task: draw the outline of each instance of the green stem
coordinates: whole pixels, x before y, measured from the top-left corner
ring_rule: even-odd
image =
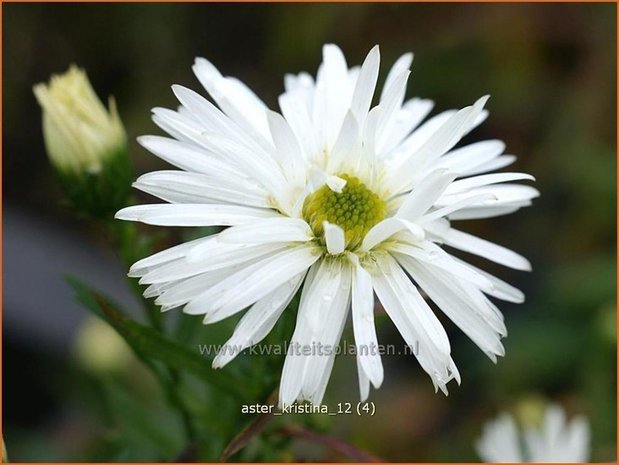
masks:
[[[136,261],[153,252],[149,243],[144,241],[140,236],[137,226],[133,223],[113,220],[105,225],[110,234],[112,241],[118,248],[120,256],[127,269]],[[150,361],[143,359],[156,376],[163,388],[169,404],[179,411],[188,441],[191,445],[196,439],[196,432],[192,422],[190,414],[179,395],[176,388],[181,383],[181,374],[174,367],[163,366],[163,373]],[[159,332],[164,333],[164,329],[160,311],[152,300],[147,299],[143,296],[141,287],[136,279],[128,278],[129,285],[138,298],[142,301],[146,316],[150,325]]]
[[[140,236],[137,226],[135,223],[112,220],[105,225],[112,242],[117,246],[120,257],[127,271],[132,264],[148,255],[152,253],[150,241],[146,240]],[[157,306],[143,296],[142,289],[138,281],[132,278],[128,278],[128,282],[131,289],[134,293],[143,303],[143,307],[146,317],[153,328],[163,332],[161,316]]]

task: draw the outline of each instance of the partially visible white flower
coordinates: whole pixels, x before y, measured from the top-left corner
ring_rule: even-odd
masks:
[[[561,462],[565,463],[588,462],[590,455],[590,428],[587,419],[581,416],[575,417],[568,423],[564,411],[559,405],[549,405],[545,412],[542,424],[537,426],[526,425],[520,433],[513,417],[505,413],[500,414],[497,418],[487,423],[484,427],[482,435],[476,444],[477,451],[482,461],[503,463],[516,462]]]
[[[61,75],[53,75],[48,85],[41,83],[34,86],[34,93],[43,110],[43,129],[45,142],[49,157],[57,168],[63,171],[98,173],[102,170],[103,162],[120,150],[125,150],[126,140],[125,132],[117,111],[114,99],[110,96],[107,110],[99,99],[93,89],[84,70],[72,65],[67,72]]]
[[[422,123],[433,107],[432,101],[405,97],[413,54],[403,54],[390,69],[377,105],[372,106],[381,62],[378,45],[371,50],[361,66],[349,67],[340,48],[330,44],[323,47],[323,60],[315,79],[307,73],[284,76],[285,92],[278,98],[281,114],[270,110],[243,82],[223,75],[207,59],[197,58],[193,70],[218,107],[188,88],[172,86],[181,104],[178,111],[155,107],[153,121],[173,137],[147,136],[138,139],[144,147],[180,169],[143,174],[134,186],[169,203],[128,207],[118,212],[116,218],[163,226],[229,226],[224,232],[173,247],[133,264],[130,274],[149,286],[144,293],[166,310],[183,306],[185,313],[202,316],[205,324],[215,323],[248,308],[227,344],[242,349],[261,341],[274,326],[298,289],[302,288],[296,326],[283,369],[280,391],[280,405],[304,399],[319,405],[325,392],[348,313],[352,310],[361,400],[367,399],[371,384],[377,389],[383,381],[383,369],[374,322],[374,293],[436,387],[446,393],[449,380],[461,381],[445,329],[420,292],[419,288],[494,361],[505,353],[500,339],[507,333],[502,314],[488,296],[512,302],[523,302],[522,292],[444,251],[443,244],[519,270],[530,270],[530,263],[517,253],[452,227],[454,221],[501,216],[530,205],[538,190],[513,181],[534,179],[525,173],[488,173],[513,163],[515,156],[503,154],[504,142],[487,140],[455,149],[457,142],[485,120],[487,95],[465,109],[444,111]],[[212,364],[223,368],[239,351],[221,351]],[[331,348],[319,354],[315,347]]]
[[[127,151],[126,135],[113,98],[109,97],[109,109],[106,109],[95,93],[84,71],[73,64],[65,74],[52,76],[49,84],[40,83],[34,86],[33,91],[43,111],[43,135],[48,156],[57,173],[59,180],[68,199],[76,209],[95,217],[109,219],[112,213],[122,206],[126,205],[133,175]]]

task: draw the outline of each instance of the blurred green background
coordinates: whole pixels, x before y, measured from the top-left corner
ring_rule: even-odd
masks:
[[[464,228],[521,252],[531,260],[534,270],[530,275],[475,261],[525,291],[528,301],[522,305],[501,304],[509,331],[506,357],[495,366],[446,319],[454,358],[463,376],[462,386],[451,385],[449,397],[435,395],[430,381],[411,356],[385,359],[386,375],[383,387],[370,395],[377,408],[374,417],[341,416],[313,419],[318,427],[331,427],[334,435],[389,461],[477,461],[473,445],[483,423],[501,410],[521,412],[539,399],[560,401],[571,413],[586,413],[592,424],[593,461],[615,461],[616,449],[616,4],[506,4],[3,4],[3,188],[4,218],[3,433],[11,461],[170,460],[180,445],[176,427],[148,376],[126,360],[115,374],[97,372],[76,353],[75,336],[84,333],[83,314],[71,313],[65,284],[40,271],[57,257],[71,257],[71,267],[101,254],[102,265],[90,275],[122,276],[124,272],[96,230],[76,220],[59,204],[60,193],[44,153],[39,110],[30,87],[75,63],[85,68],[101,98],[113,93],[129,135],[136,174],[164,166],[135,143],[136,135],[159,132],[150,120],[150,107],[177,105],[169,87],[173,82],[200,89],[190,70],[195,56],[206,56],[226,74],[241,78],[275,109],[285,72],[316,71],[323,43],[336,42],[343,49],[350,64],[359,64],[374,43],[381,46],[383,72],[402,52],[416,52],[408,94],[436,100],[435,112],[468,105],[488,92],[490,118],[466,140],[501,138],[518,158],[512,170],[533,173],[542,196],[529,208],[510,216],[467,223]],[[341,356],[326,394],[329,405],[358,399],[354,360]],[[289,453],[272,438],[273,460],[344,460],[340,454],[298,439]],[[399,335],[387,321],[378,331],[381,342],[399,343]],[[99,350],[107,352],[115,343],[102,336]],[[211,399],[203,408],[218,411],[218,399]],[[252,460],[251,449],[261,445],[255,441],[240,459]],[[231,327],[225,323],[214,329],[227,336]],[[109,277],[111,291],[123,286]]]

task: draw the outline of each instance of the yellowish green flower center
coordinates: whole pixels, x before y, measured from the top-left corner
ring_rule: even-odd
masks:
[[[327,221],[344,229],[347,248],[353,249],[360,245],[367,232],[375,225],[385,218],[386,212],[385,202],[381,199],[356,177],[343,174],[338,176],[347,181],[341,193],[334,192],[326,185],[317,190],[306,198],[303,207],[303,216],[318,238],[323,236],[323,222]]]

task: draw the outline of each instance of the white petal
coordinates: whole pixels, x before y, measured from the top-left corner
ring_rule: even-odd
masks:
[[[266,120],[266,106],[247,86],[237,79],[223,77],[213,64],[203,58],[196,58],[193,70],[198,79],[224,112],[238,124],[255,135],[263,136],[264,140],[268,140],[268,128]]]
[[[556,462],[567,463],[588,461],[589,437],[588,425],[581,418],[576,418],[568,425],[565,414],[562,408],[555,404],[551,404],[546,410],[543,422],[539,428],[525,427],[524,434],[525,444],[528,450],[530,460],[538,462]]]
[[[267,116],[270,129],[278,157],[279,164],[283,169],[285,175],[291,182],[295,186],[302,185],[305,181],[304,167],[305,163],[300,146],[294,133],[284,118],[279,113],[268,111]]]
[[[237,165],[242,167],[245,172],[268,189],[273,196],[280,197],[287,184],[281,169],[274,159],[267,154],[262,154],[252,150],[243,144],[234,139],[229,138],[216,133],[201,133],[201,139],[204,145],[223,157],[234,161]]]
[[[523,292],[500,279],[489,273],[456,257],[451,256],[451,258],[489,280],[492,284],[492,291],[483,291],[488,294],[499,299],[515,303],[523,303],[525,300],[525,296]]]
[[[386,131],[378,145],[378,154],[383,157],[392,155],[394,150],[423,120],[429,114],[433,107],[434,103],[430,100],[416,98],[412,98],[404,103],[402,107],[397,114],[394,122],[390,130]]]
[[[453,194],[463,192],[473,188],[512,181],[521,180],[526,180],[535,181],[534,177],[525,173],[493,173],[495,174],[490,174],[471,177],[453,182],[445,191],[445,195]]]
[[[410,71],[407,68],[398,74],[388,86],[385,90],[383,97],[381,99],[380,104],[382,111],[380,118],[377,125],[377,144],[380,145],[393,126],[404,99],[408,79],[410,75]]]
[[[385,81],[381,95],[381,102],[386,99],[387,89],[392,86],[397,77],[404,71],[409,70],[412,64],[414,56],[411,52],[404,54],[398,58],[390,70]]]
[[[399,160],[403,160],[404,158],[417,151],[427,142],[430,137],[458,112],[455,110],[448,110],[435,115],[426,121],[406,138],[399,147],[396,148],[395,152]]]
[[[407,186],[411,182],[414,175],[415,169],[433,162],[450,149],[462,138],[465,133],[469,131],[482,110],[484,105],[488,99],[488,95],[479,99],[473,106],[465,108],[459,111],[446,122],[415,152],[402,162],[399,166],[395,167],[390,179],[393,184],[392,188],[395,193],[399,192]]]
[[[262,151],[263,149],[260,145],[235,122],[227,116],[218,108],[198,93],[188,88],[178,85],[173,85],[172,90],[179,101],[188,112],[201,127],[203,131],[217,132],[225,136],[240,139],[251,148]]]
[[[329,172],[337,172],[341,170],[347,161],[352,161],[352,154],[360,149],[360,133],[358,124],[352,112],[350,110],[344,119],[340,132],[327,161],[327,167]]]
[[[297,320],[299,325],[302,321],[306,324],[308,324],[313,334],[318,331],[324,321],[328,312],[339,289],[342,277],[342,264],[340,261],[322,260],[317,270],[311,286],[304,290],[304,308],[309,308],[303,312],[304,318],[303,320]]]
[[[219,267],[213,271],[210,271],[194,274],[185,273],[184,275],[189,277],[173,281],[166,281],[153,283],[148,287],[158,296],[155,302],[158,305],[162,306],[162,310],[174,308],[184,305],[199,295],[245,267],[255,263],[262,258],[253,258],[247,257],[243,260],[238,260],[230,265]]]
[[[196,173],[189,173],[181,171],[154,171],[141,176],[133,183],[133,187],[172,203],[211,203],[238,204],[252,207],[269,208],[268,193],[260,186],[248,180],[240,184],[237,179],[219,178]]]
[[[568,426],[567,438],[567,442],[569,445],[566,452],[566,457],[569,453],[569,459],[574,462],[586,462],[590,460],[590,449],[591,433],[588,420],[585,417],[579,416],[573,418]]]
[[[191,171],[218,176],[233,175],[244,177],[235,166],[217,159],[206,151],[201,149],[193,144],[159,136],[142,136],[137,139],[140,144],[155,155],[167,162],[186,171]]]
[[[476,450],[482,460],[491,463],[520,463],[525,461],[521,449],[520,442],[516,425],[513,419],[508,414],[502,414],[497,419],[487,423],[484,427],[482,436],[476,443]]]
[[[358,161],[359,171],[372,173],[375,159],[377,138],[378,125],[383,113],[383,109],[380,104],[370,110],[365,120],[362,132],[362,149]],[[350,166],[354,166],[354,159]]]
[[[481,219],[507,215],[515,212],[525,206],[531,205],[531,202],[522,202],[521,204],[494,206],[483,206],[464,208],[448,215],[449,220],[458,220]]]
[[[193,255],[193,249],[188,250],[184,258],[155,267],[142,276],[139,283],[144,284],[158,283],[186,278],[197,274],[245,263],[258,258],[273,254],[285,248],[287,244],[276,243],[250,246],[244,245],[222,243],[216,240],[196,245],[203,251],[197,260]]]
[[[387,254],[378,259],[379,272],[372,274],[372,282],[377,295],[389,316],[408,345],[413,348],[416,356],[424,370],[430,375],[434,383],[442,388],[453,377],[448,368],[451,364],[450,349],[450,344],[444,329],[438,320],[412,283],[392,257]]]
[[[502,155],[498,157],[473,169],[468,170],[461,173],[463,175],[474,175],[498,170],[510,165],[516,161],[517,157],[513,155]]]
[[[273,210],[231,205],[185,204],[147,204],[127,207],[117,212],[114,218],[123,220],[138,221],[148,224],[164,226],[213,226],[217,225],[224,226],[242,224],[259,219],[275,217],[280,215]]]
[[[313,239],[313,232],[307,223],[302,219],[283,217],[278,217],[254,222],[242,225],[234,226],[225,230],[218,235],[218,241],[225,243],[246,244],[260,244],[282,242],[305,242]]]
[[[355,340],[357,347],[357,358],[360,364],[359,370],[364,372],[371,381],[375,388],[379,388],[382,383],[384,375],[379,349],[374,321],[374,299],[371,275],[358,264],[353,268],[352,281],[352,305],[353,327]],[[360,372],[360,383],[362,377]]]
[[[526,205],[526,203],[540,195],[538,190],[528,185],[510,184],[496,184],[473,188],[464,193],[446,194],[440,197],[436,202],[436,206],[446,206],[466,198],[474,194],[490,194],[495,197],[495,200],[486,204],[485,207],[494,208],[500,206],[513,206],[517,205],[521,206]],[[484,205],[478,205],[481,207]]]
[[[298,290],[305,274],[303,272],[286,282],[254,304],[243,316],[237,325],[232,336],[221,349],[213,361],[213,368],[221,368],[231,361],[244,349],[260,342],[271,330]]]
[[[531,264],[526,258],[504,247],[458,230],[451,228],[443,237],[446,244],[463,251],[478,255],[487,259],[511,268],[527,271],[531,271]]]
[[[328,252],[332,255],[338,255],[342,253],[345,249],[346,245],[345,236],[343,229],[337,225],[329,223],[327,220],[323,222],[324,235],[327,248]]]
[[[361,68],[353,94],[351,105],[351,109],[357,121],[361,124],[364,122],[370,106],[375,89],[378,76],[380,60],[380,54],[378,45],[376,45],[369,52]]]
[[[306,159],[310,159],[319,153],[318,143],[314,134],[314,130],[310,115],[302,93],[298,91],[283,93],[279,98],[279,105],[283,115],[295,134],[300,144]]]
[[[498,316],[492,313],[491,308],[475,302],[470,298],[462,288],[460,282],[448,273],[411,259],[405,256],[398,255],[398,260],[440,309],[450,319],[484,352],[495,362],[496,356],[504,354],[504,350],[500,341],[501,333],[496,329],[503,329],[504,325]]]
[[[474,105],[463,109],[459,111],[446,122],[420,147],[419,151],[415,153],[414,159],[417,164],[422,165],[439,157],[454,146],[473,126],[489,97],[485,96],[476,101]]]
[[[314,84],[314,79],[309,73],[303,72],[297,75],[289,74],[285,74],[284,79],[284,87],[287,92],[298,90],[307,90],[312,88]]]
[[[484,291],[493,291],[493,284],[489,279],[471,268],[460,262],[439,247],[435,244],[429,241],[424,241],[413,245],[401,243],[397,243],[390,247],[389,250],[406,255],[414,259],[423,261],[429,265],[438,267],[460,278],[473,283]]]
[[[165,263],[184,257],[186,252],[197,245],[207,242],[211,242],[215,239],[213,236],[209,236],[182,243],[173,247],[163,250],[138,261],[133,264],[130,269],[129,276],[134,277],[139,277],[150,268]]]
[[[324,363],[324,367],[321,370],[321,374],[313,393],[306,398],[311,403],[315,405],[320,405],[322,402],[335,360],[335,354],[330,355]],[[343,323],[342,328],[343,330]]]
[[[301,393],[304,398],[315,404],[320,404],[329,379],[335,356],[336,349],[339,343],[346,319],[350,302],[351,274],[349,266],[342,266],[339,273],[337,290],[330,302],[323,302],[323,308],[320,312],[322,316],[316,329],[312,335],[312,341],[317,349],[309,358],[306,363],[303,386]],[[307,300],[308,312],[317,312],[317,307],[309,307],[309,300]],[[322,351],[318,348],[322,347]]]
[[[382,221],[371,228],[366,235],[362,243],[360,250],[363,251],[368,251],[378,244],[392,236],[396,233],[403,230],[408,230],[413,236],[419,240],[421,240],[426,236],[422,228],[414,223],[397,217],[391,217]]]
[[[320,257],[315,247],[311,246],[302,245],[290,248],[246,268],[228,278],[188,303],[184,310],[188,313],[205,313],[204,324],[210,324],[219,321],[249,306],[288,280],[307,269]]]
[[[493,194],[488,192],[489,193],[482,193],[475,195],[470,195],[446,206],[427,213],[417,220],[417,223],[421,225],[430,222],[437,220],[461,209],[466,208],[471,206],[484,205],[483,203],[496,202],[497,198]]]
[[[282,372],[279,391],[279,404],[280,408],[294,403],[300,395],[304,380],[305,367],[309,357],[299,352],[300,347],[311,345],[312,331],[307,321],[308,306],[306,304],[307,297],[312,286],[318,270],[322,264],[321,262],[311,267],[306,277],[297,314],[297,321],[294,332],[289,345]]]
[[[180,141],[190,144],[212,156],[213,154],[212,150],[204,143],[202,135],[205,129],[201,123],[192,115],[187,115],[187,111],[182,111],[176,112],[172,110],[164,108],[153,108],[152,121],[169,134]]]
[[[345,115],[350,105],[352,94],[352,88],[347,81],[348,68],[342,51],[336,46],[332,44],[328,44],[323,47],[323,61],[319,67],[313,99],[312,110],[312,118],[317,139],[320,147],[327,150],[333,146],[341,127]]]
[[[442,194],[452,181],[456,178],[456,174],[444,169],[440,169],[432,172],[417,185],[406,197],[403,203],[397,212],[397,216],[410,221],[414,221],[426,212]]]
[[[357,356],[356,359],[357,368],[359,385],[360,397],[360,402],[364,402],[368,399],[369,395],[370,387],[370,380],[364,369],[361,364],[360,356]]]
[[[437,161],[435,165],[446,168],[458,173],[460,176],[470,174],[470,171],[486,165],[497,158],[505,150],[505,144],[499,140],[485,140],[461,147],[446,154]]]
[[[325,44],[323,47],[323,66],[324,76],[327,81],[338,81],[347,75],[348,69],[347,63],[344,55],[341,49],[336,44]]]

